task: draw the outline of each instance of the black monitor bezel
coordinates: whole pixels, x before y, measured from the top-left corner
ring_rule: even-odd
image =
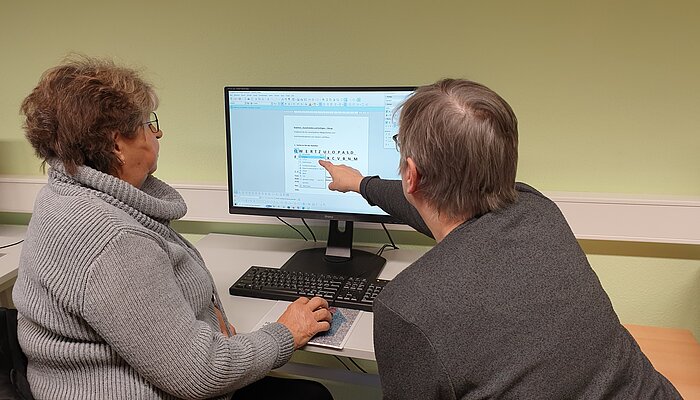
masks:
[[[236,214],[281,217],[304,218],[324,220],[328,220],[401,224],[400,220],[390,215],[313,211],[314,210],[300,210],[265,208],[242,207],[233,205],[233,189],[231,185],[232,177],[232,160],[230,122],[230,115],[229,92],[236,91],[347,91],[351,92],[382,91],[415,91],[418,86],[363,86],[359,87],[339,86],[304,86],[300,87],[284,86],[224,86],[224,94],[226,137],[227,167],[227,181],[229,214]]]

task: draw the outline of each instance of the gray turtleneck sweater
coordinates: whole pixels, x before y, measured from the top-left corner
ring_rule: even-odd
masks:
[[[13,298],[20,315],[18,329],[20,343],[28,358],[28,377],[34,396],[39,399],[123,399],[228,398],[234,390],[264,377],[270,370],[287,363],[293,351],[293,337],[287,328],[277,322],[255,332],[228,337],[220,333],[214,307],[222,308],[211,276],[196,249],[169,227],[169,221],[182,217],[186,211],[186,204],[174,189],[150,175],[140,190],[119,179],[83,166],[74,176],[68,175],[60,162],[50,162],[48,183],[38,194],[22,252]]]

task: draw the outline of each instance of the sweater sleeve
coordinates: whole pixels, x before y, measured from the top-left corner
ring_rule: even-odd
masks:
[[[370,205],[376,205],[389,214],[409,225],[421,233],[432,238],[434,237],[418,212],[405,198],[400,180],[385,180],[375,176],[369,176],[362,179],[360,186],[360,194],[367,200]]]
[[[86,285],[82,310],[83,316],[90,325],[126,363],[157,387],[180,398],[206,398],[231,392],[263,377],[272,369],[288,361],[293,351],[293,337],[286,327],[278,323],[271,324],[256,332],[226,337],[207,323],[197,320],[191,307],[180,290],[173,271],[174,266],[169,256],[154,238],[139,232],[122,231],[112,239],[92,266]]]
[[[377,298],[373,304],[374,322],[374,347],[381,383],[383,398],[388,400],[405,399],[456,399],[455,391],[445,367],[436,353],[431,343],[419,328],[405,319]]]

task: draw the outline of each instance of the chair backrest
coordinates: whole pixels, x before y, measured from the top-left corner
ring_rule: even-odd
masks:
[[[17,310],[0,307],[0,400],[10,399],[15,400],[34,400],[26,378],[27,359],[22,350],[18,341],[17,332]]]

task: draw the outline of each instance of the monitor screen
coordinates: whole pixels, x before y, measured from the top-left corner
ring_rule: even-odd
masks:
[[[415,87],[225,87],[225,104],[228,164],[229,210],[234,213],[370,222],[397,222],[378,207],[369,205],[359,194],[330,191],[327,187],[331,180],[330,175],[317,162],[322,159],[354,167],[364,175],[376,175],[390,179],[401,179],[398,173],[399,155],[392,137],[397,133],[398,112],[397,107],[414,91]]]
[[[330,221],[326,248],[313,247],[298,251],[280,268],[315,273],[371,278],[378,276],[386,260],[375,253],[352,248],[354,221],[375,222],[399,222],[376,206],[371,206],[358,193],[342,193],[329,190],[330,175],[317,161],[325,160],[354,167],[364,175],[376,175],[390,179],[401,179],[398,173],[399,155],[393,137],[397,132],[397,108],[414,91],[416,87],[287,87],[224,87],[227,141],[229,213],[322,219]]]

